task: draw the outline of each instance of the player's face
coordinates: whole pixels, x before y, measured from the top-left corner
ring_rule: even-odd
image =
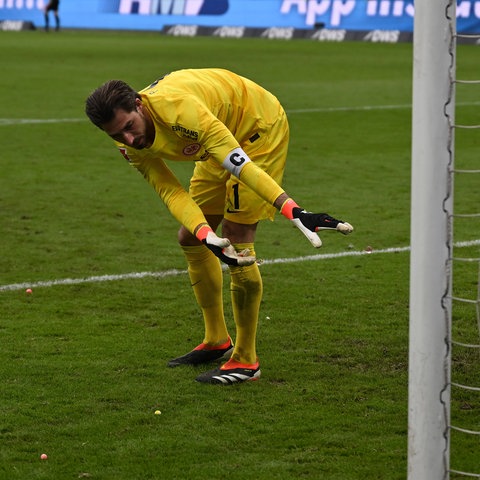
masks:
[[[154,130],[153,125],[147,111],[143,107],[143,105],[138,98],[135,110],[128,112],[122,109],[116,109],[114,118],[102,127],[105,132],[116,141],[139,150],[150,147],[153,143],[154,137]]]

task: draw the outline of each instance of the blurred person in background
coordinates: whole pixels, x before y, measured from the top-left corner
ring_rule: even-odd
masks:
[[[48,32],[49,30],[49,16],[50,12],[53,12],[55,21],[55,31],[59,31],[60,29],[60,20],[58,10],[59,12],[59,5],[60,1],[58,0],[49,0],[48,4],[46,5],[44,9],[45,27],[45,31]]]

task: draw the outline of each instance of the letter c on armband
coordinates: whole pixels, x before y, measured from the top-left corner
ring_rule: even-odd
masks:
[[[236,148],[229,153],[224,160],[223,163],[224,168],[234,175],[234,176],[239,177],[241,171],[245,164],[251,161],[246,153],[240,148]]]
[[[237,153],[233,153],[230,157],[230,161],[234,166],[238,167],[240,166],[245,162],[245,158],[241,156],[241,155]],[[237,159],[238,157],[238,161]]]

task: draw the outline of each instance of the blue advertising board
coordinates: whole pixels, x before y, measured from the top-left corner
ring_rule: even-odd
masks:
[[[232,26],[261,28],[274,27],[291,27],[297,29],[313,29],[319,26],[329,29],[360,30],[394,30],[411,33],[413,29],[414,0],[60,0],[60,12],[61,20],[63,28],[119,29],[161,31],[167,25],[192,25],[212,27]],[[16,20],[32,22],[37,28],[41,28],[44,22],[42,9],[48,0],[0,0],[0,20]],[[480,33],[480,0],[457,0],[457,31],[464,33]]]

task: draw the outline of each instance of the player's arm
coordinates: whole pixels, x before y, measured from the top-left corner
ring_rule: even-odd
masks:
[[[135,165],[145,178],[153,187],[174,218],[193,234],[198,225],[206,222],[205,218],[201,210],[180,183],[175,175],[161,159],[144,161]]]
[[[319,213],[317,214],[306,211],[297,205],[269,175],[258,167],[251,161],[246,153],[240,148],[236,148],[229,153],[225,158],[222,165],[234,175],[241,180],[263,199],[272,204],[303,233],[316,248],[320,247],[322,243],[316,232],[323,230],[335,230],[346,235],[352,232],[353,228],[349,223],[336,219],[325,213]]]
[[[294,223],[310,241],[314,247],[320,247],[322,243],[316,232],[325,229],[334,229],[346,234],[350,233],[354,228],[349,224],[335,219],[326,214],[314,214],[306,211],[296,205],[297,207],[287,208],[292,204],[284,202],[289,198],[273,178],[253,163],[223,122],[217,118],[203,105],[194,98],[189,98],[187,106],[187,100],[183,98],[182,121],[187,125],[198,125],[200,134],[199,139],[215,160],[222,164],[225,169],[235,176],[240,179],[258,195],[270,204],[275,205],[283,215]],[[283,199],[282,204],[278,205],[279,198]]]
[[[209,226],[202,211],[183,187],[173,173],[161,159],[158,159],[147,164],[136,165],[137,168],[144,176],[154,188],[172,215],[184,226],[203,243],[222,261],[226,264],[240,266],[253,264],[255,261],[255,257],[249,256],[247,252],[237,253],[228,239],[218,237],[215,233]]]

